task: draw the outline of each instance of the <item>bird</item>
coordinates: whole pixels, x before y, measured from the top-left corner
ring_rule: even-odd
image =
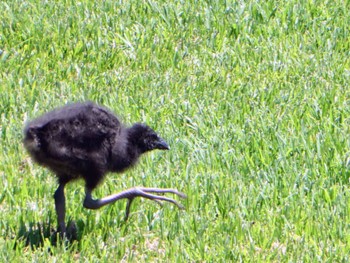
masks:
[[[55,208],[57,216],[58,230],[64,236],[67,230],[65,222],[66,206],[64,189],[67,183],[82,178],[85,182],[85,197],[82,205],[88,209],[97,209],[121,199],[127,199],[125,215],[125,221],[129,216],[131,203],[137,196],[152,200],[162,205],[162,201],[171,202],[181,209],[185,207],[173,199],[162,195],[168,193],[176,195],[182,198],[186,198],[185,194],[175,189],[167,188],[156,188],[134,187],[118,193],[98,199],[92,198],[92,192],[103,180],[108,173],[121,173],[134,166],[142,154],[156,149],[163,150],[169,150],[168,144],[150,127],[142,123],[134,123],[131,127],[124,126],[116,115],[106,107],[87,101],[88,102],[72,103],[53,110],[31,121],[25,126],[23,143],[31,158],[38,164],[51,170],[56,176],[58,180],[58,187],[54,194]]]

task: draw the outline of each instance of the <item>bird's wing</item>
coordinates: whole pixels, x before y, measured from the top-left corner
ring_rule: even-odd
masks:
[[[83,160],[88,160],[90,155],[101,152],[109,152],[112,142],[118,134],[120,134],[122,128],[118,119],[111,113],[100,107],[91,107],[75,114],[65,115],[56,114],[55,118],[45,121],[44,125],[37,125],[37,127],[32,127],[37,136],[39,142],[47,154],[53,158],[56,158],[63,161],[72,158],[77,158]]]

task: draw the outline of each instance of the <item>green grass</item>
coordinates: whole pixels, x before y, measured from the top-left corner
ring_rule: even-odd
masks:
[[[206,0],[188,1],[91,1],[11,1],[0,2],[0,113],[1,117],[0,184],[0,262],[136,262],[348,262],[350,247],[350,59],[350,4],[346,1],[259,1],[255,0],[241,1]],[[132,207],[132,216],[127,222],[123,221],[125,202],[121,201],[97,211],[83,210],[84,187],[81,181],[69,185],[66,190],[67,204],[67,220],[75,220],[79,228],[77,241],[54,244],[52,230],[57,226],[52,196],[57,186],[54,176],[47,170],[31,162],[22,145],[22,130],[26,121],[65,103],[90,99],[111,108],[128,124],[139,121],[146,122],[168,141],[171,147],[169,152],[153,152],[142,158],[138,166],[121,175],[111,174],[93,195],[100,197],[137,185],[152,187],[173,187],[188,194],[188,199],[182,202],[186,207],[186,211],[179,211],[169,203],[162,208],[152,202],[138,199]]]

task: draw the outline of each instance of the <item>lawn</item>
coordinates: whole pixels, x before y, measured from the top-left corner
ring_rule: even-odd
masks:
[[[348,262],[350,247],[350,10],[349,1],[266,1],[196,0],[66,1],[0,1],[0,137],[0,240],[0,262],[317,262]],[[180,211],[168,202],[161,207],[151,201],[137,199],[131,209],[129,221],[123,221],[126,201],[121,201],[96,211],[83,209],[84,185],[81,180],[68,185],[66,189],[67,207],[67,221],[75,221],[78,227],[76,240],[62,242],[55,240],[56,219],[53,194],[57,187],[55,177],[47,170],[32,162],[22,143],[25,122],[65,103],[90,100],[110,108],[128,125],[137,122],[147,123],[166,139],[172,149],[167,152],[155,151],[143,156],[136,167],[122,174],[110,174],[93,194],[96,199],[135,186],[176,188],[189,196],[186,200],[179,200],[187,209]]]

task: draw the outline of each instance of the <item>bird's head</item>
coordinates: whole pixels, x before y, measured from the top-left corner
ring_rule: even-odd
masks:
[[[136,123],[130,128],[129,139],[133,144],[137,145],[141,152],[145,152],[150,151],[155,149],[164,150],[169,150],[169,147],[167,143],[160,137],[158,135],[155,131],[146,125],[144,124]]]

